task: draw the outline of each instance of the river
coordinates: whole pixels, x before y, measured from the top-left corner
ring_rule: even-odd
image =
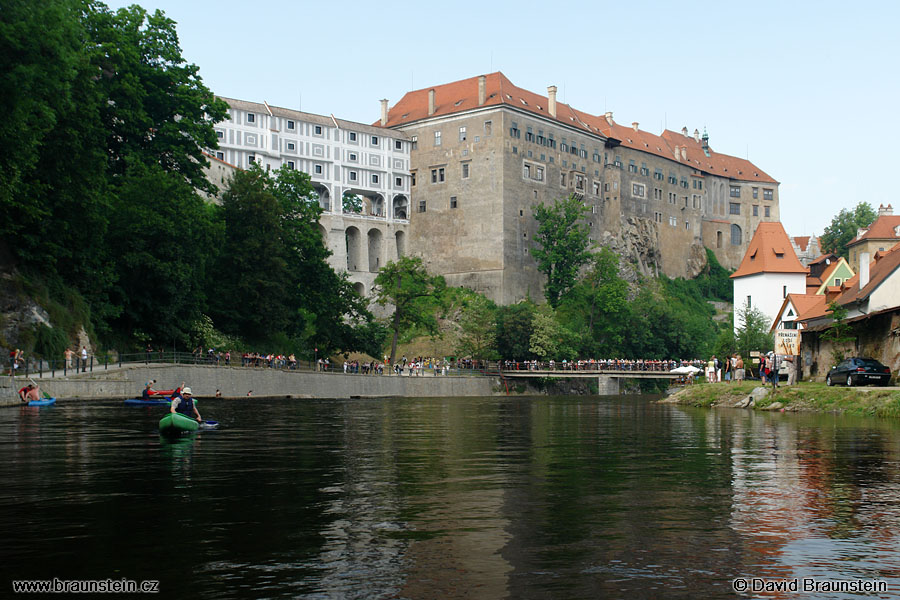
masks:
[[[740,410],[713,411],[655,404],[648,397],[461,398],[366,400],[212,400],[201,403],[201,413],[222,426],[173,443],[160,438],[155,427],[164,410],[110,402],[58,404],[47,408],[4,409],[0,426],[0,566],[7,591],[12,579],[107,579],[158,580],[162,598],[310,598],[511,599],[792,597],[784,594],[736,594],[732,580],[878,580],[889,589],[871,598],[900,595],[900,425],[890,421],[804,414],[764,414]],[[809,593],[804,598],[854,598],[859,596]]]

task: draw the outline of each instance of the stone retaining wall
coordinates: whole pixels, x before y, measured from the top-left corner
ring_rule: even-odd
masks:
[[[184,380],[197,398],[213,397],[219,389],[224,397],[245,397],[251,392],[252,396],[310,398],[387,397],[425,397],[490,396],[498,381],[492,377],[448,376],[373,376],[336,373],[318,373],[201,365],[142,365],[63,377],[35,379],[44,391],[57,398],[82,400],[138,397],[147,380],[156,379],[156,389],[168,389],[176,387]],[[19,377],[13,387],[7,379],[0,383],[0,405],[18,404],[14,392],[27,382]]]

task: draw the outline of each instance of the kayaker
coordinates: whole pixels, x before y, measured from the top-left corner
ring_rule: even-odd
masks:
[[[24,403],[34,400],[35,401],[40,400],[40,391],[39,387],[34,384],[30,383],[19,390],[18,393],[20,400]]]
[[[179,413],[188,417],[195,418],[198,422],[202,421],[201,417],[192,398],[192,392],[190,387],[184,387],[178,396],[173,397],[170,407],[170,413]]]
[[[157,393],[156,390],[152,389],[152,385],[155,384],[156,380],[149,380],[146,384],[144,389],[142,393],[142,399],[146,400],[150,400],[150,396]]]

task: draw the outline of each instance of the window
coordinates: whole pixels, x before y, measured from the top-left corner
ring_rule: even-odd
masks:
[[[516,122],[512,122],[511,124],[510,131],[510,136],[514,138],[520,138],[521,133]]]
[[[629,160],[629,164],[628,169],[629,172],[637,172],[637,168],[634,160]]]
[[[758,191],[759,191],[758,187],[753,187],[752,190],[752,198],[754,199],[758,199]]]
[[[216,152],[216,158],[220,160],[224,160],[224,152],[218,151],[220,152]]]
[[[696,194],[692,194],[692,208],[695,209],[699,209],[700,207],[700,196]]]
[[[422,213],[426,212],[426,201],[424,200],[420,200],[418,206],[418,213]]]
[[[349,180],[352,181],[357,181],[358,175],[356,171],[350,171],[349,174]]]
[[[372,174],[371,176],[371,180],[372,184],[379,184],[379,175],[377,174]]]
[[[256,162],[256,158],[254,154],[250,154],[248,157],[248,161],[251,165],[252,164],[255,162]]]
[[[250,123],[254,123],[255,121],[255,114],[251,113],[248,113],[247,116],[247,122]]]
[[[290,150],[295,150],[295,143],[291,142],[288,142],[287,145],[287,149]]]
[[[217,139],[224,139],[224,133],[223,131],[217,130],[216,133]]]
[[[295,128],[295,123],[293,120],[289,120],[286,122],[286,126],[288,130],[294,130]]]
[[[641,198],[645,197],[645,186],[641,184],[634,183],[632,192],[633,196]]]
[[[783,298],[786,298],[787,294],[787,287],[785,284],[783,287]]]
[[[752,208],[752,214],[754,217],[758,217],[759,215],[759,205],[753,205]]]
[[[685,229],[688,230],[692,227],[690,227],[690,222],[687,220],[685,220]]]
[[[732,202],[733,203],[729,203],[729,214],[732,215],[740,215],[740,207],[741,207],[740,203],[736,203]]]
[[[654,219],[656,223],[662,223],[662,216],[663,216],[661,212],[654,212]]]
[[[455,196],[451,196],[450,199],[450,208],[455,210],[458,206],[457,201],[457,197]]]
[[[358,155],[355,153],[349,153],[348,158],[349,161],[356,162],[358,159]]]
[[[437,183],[437,169],[432,169],[431,172],[431,182],[433,183]]]
[[[411,143],[410,149],[412,150],[416,150],[417,148],[417,136],[412,136],[411,138],[410,145]]]
[[[323,169],[322,165],[318,165],[318,164],[314,166],[314,170],[315,174],[321,174],[323,173]]]
[[[682,177],[681,180],[681,186],[686,189],[687,188],[689,187],[688,180],[684,177]]]
[[[566,173],[561,171],[560,176],[560,185],[564,187],[566,186]]]
[[[402,150],[402,142],[399,140],[395,140],[395,145],[394,143],[395,150]]]
[[[489,120],[484,122],[484,134],[486,137],[491,136],[492,132],[492,121]]]
[[[677,197],[676,193],[670,192],[668,194],[668,202],[671,204],[675,204]]]
[[[764,206],[764,216],[766,217],[770,217],[770,207],[768,206]]]
[[[640,171],[641,174],[646,176],[649,175],[649,169],[647,168],[646,163],[642,163],[642,165]]]
[[[414,171],[412,172],[411,173],[411,186],[416,186],[416,172]]]
[[[535,172],[535,176],[534,178],[539,181],[543,181],[544,179],[544,171],[543,167],[536,167]]]
[[[354,142],[358,141],[357,140],[357,133],[355,132],[349,132],[349,141]]]
[[[837,286],[841,286],[842,282],[842,279],[840,278],[835,278],[834,281],[834,285]]]
[[[596,195],[600,195],[600,182],[594,181],[592,186],[593,194]]]
[[[402,178],[400,177],[396,177],[395,180],[395,187],[400,188],[402,188],[403,184]]]
[[[531,169],[530,165],[526,164],[525,164],[523,168],[523,175],[526,179],[531,177]]]
[[[374,146],[378,146],[379,144],[379,137],[377,136],[371,136],[371,144]]]
[[[764,188],[763,191],[763,199],[765,200],[769,200],[769,201],[773,200],[773,191],[772,189]]]
[[[669,218],[669,222],[670,226],[675,227],[677,227],[677,218],[674,216],[670,216]]]
[[[323,129],[321,125],[316,125],[314,128],[314,134],[317,135],[322,135],[323,133]]]
[[[733,224],[731,227],[731,244],[739,247],[742,243],[742,231],[739,225]]]
[[[751,307],[751,295],[747,295],[746,300],[746,305],[748,308]]]
[[[740,186],[739,186],[734,185],[730,186],[730,197],[736,198],[740,198]]]
[[[722,245],[722,240],[723,236],[722,231],[717,231],[716,236],[716,247],[721,249]]]
[[[469,178],[469,170],[470,164],[468,163],[463,163],[461,167],[462,167],[462,178],[465,179]]]
[[[517,154],[518,149],[517,148],[516,146],[513,146],[512,149],[513,154]]]
[[[654,200],[661,200],[662,198],[662,189],[660,188],[654,188]]]
[[[434,134],[434,146],[440,146],[441,144],[441,132],[439,131],[435,131]]]
[[[295,165],[294,161],[287,161],[287,166],[289,170],[293,170],[295,169]]]

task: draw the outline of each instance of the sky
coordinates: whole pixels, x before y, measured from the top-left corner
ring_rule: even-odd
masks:
[[[892,203],[900,215],[900,198],[884,183],[882,166],[898,163],[897,133],[900,110],[900,37],[894,29],[900,18],[900,3],[863,1],[647,2],[501,2],[497,1],[405,2],[174,0],[142,0],[136,3],[151,11],[159,8],[175,21],[184,59],[199,66],[203,81],[215,94],[373,124],[380,116],[379,99],[388,98],[392,107],[406,92],[501,70],[515,85],[546,96],[547,85],[557,85],[560,100],[592,115],[612,111],[618,124],[640,123],[640,128],[659,135],[663,128],[708,131],[713,150],[746,158],[780,182],[781,221],[790,235],[819,235],[839,211],[865,201],[875,207]],[[115,9],[133,3],[113,1],[106,4]]]

